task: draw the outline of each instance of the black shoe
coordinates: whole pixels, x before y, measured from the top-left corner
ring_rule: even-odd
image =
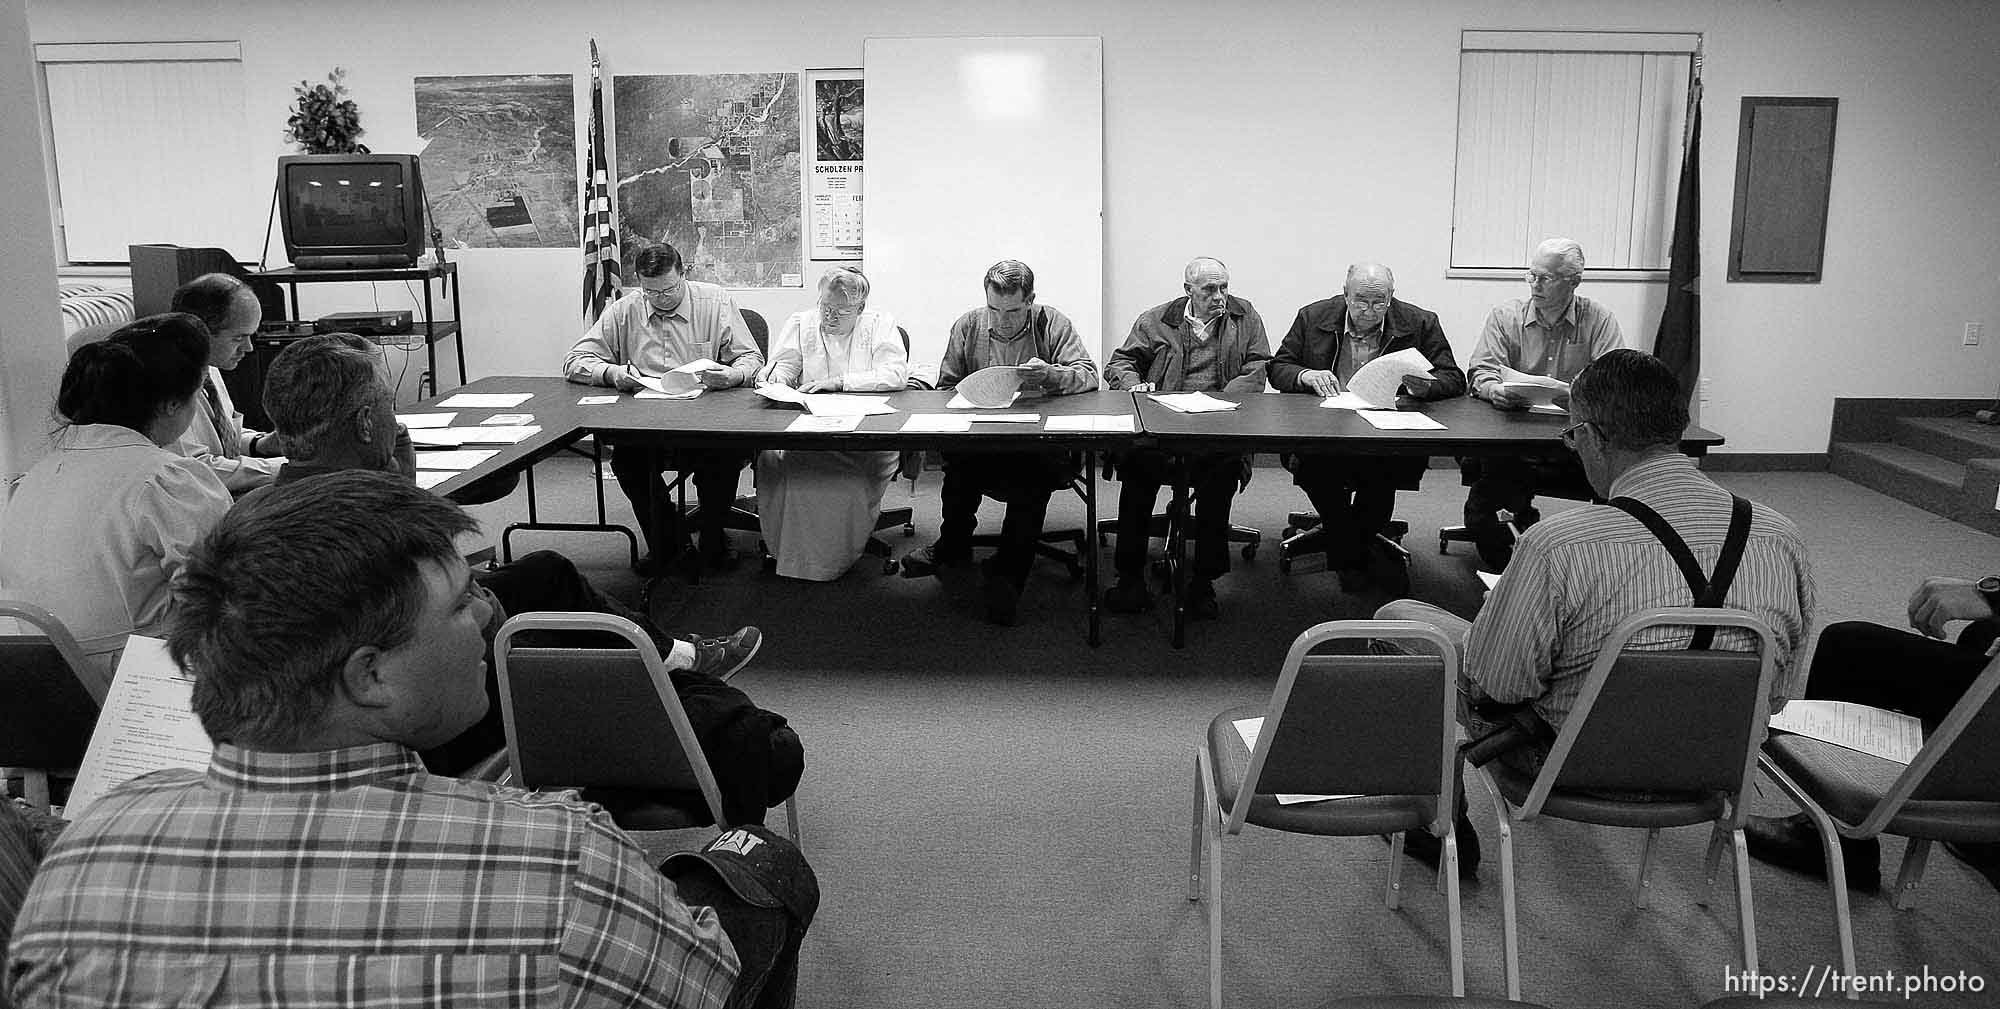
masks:
[[[1189,585],[1186,606],[1187,617],[1191,620],[1219,620],[1220,611],[1212,580],[1204,578],[1196,578]]]
[[[1478,835],[1467,816],[1461,812],[1457,818],[1454,829],[1459,849],[1459,876],[1461,880],[1475,879],[1482,856]],[[1404,850],[1406,854],[1436,872],[1442,858],[1443,841],[1426,830],[1419,829],[1404,832]],[[1383,835],[1384,841],[1392,841],[1391,835]]]
[[[667,573],[667,564],[653,553],[649,552],[631,565],[631,572],[643,578],[656,578]]]
[[[971,549],[940,549],[936,543],[913,550],[899,560],[899,573],[903,578],[933,577],[941,568],[961,566],[971,562]]]
[[[1373,587],[1373,579],[1368,568],[1364,563],[1351,566],[1343,566],[1335,568],[1340,590],[1346,594],[1359,594],[1367,591]]]
[[[1146,586],[1142,576],[1121,574],[1112,588],[1106,591],[1103,602],[1104,608],[1116,613],[1127,614],[1141,613],[1151,610],[1154,604],[1153,594]]]
[[[1803,812],[1789,817],[1749,816],[1744,829],[1749,855],[1761,861],[1823,879],[1827,874],[1821,838],[1811,818]],[[1853,839],[1841,837],[1839,841],[1849,889],[1872,893],[1880,888],[1880,846],[1877,838]]]
[[[1946,842],[1944,846],[1946,850],[1983,876],[1996,888],[2000,888],[2000,843]]]
[[[1014,626],[1018,617],[1018,604],[1021,588],[1012,579],[1002,575],[990,575],[984,580],[983,591],[986,618],[988,622],[1003,626]]]

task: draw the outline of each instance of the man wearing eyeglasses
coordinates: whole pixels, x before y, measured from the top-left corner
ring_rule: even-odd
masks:
[[[1513,563],[1471,623],[1428,603],[1400,599],[1379,609],[1377,619],[1428,621],[1461,644],[1461,721],[1474,743],[1467,756],[1478,764],[1494,758],[1529,778],[1538,773],[1608,635],[1623,621],[1649,609],[1699,605],[1688,573],[1675,558],[1668,535],[1680,540],[1703,580],[1726,579],[1718,605],[1755,616],[1772,631],[1775,650],[1770,700],[1774,709],[1799,692],[1798,660],[1816,609],[1814,579],[1803,538],[1793,522],[1771,508],[1737,498],[1703,474],[1679,447],[1689,414],[1675,373],[1652,355],[1617,348],[1584,368],[1574,381],[1570,426],[1562,432],[1593,489],[1610,503],[1567,510],[1523,534]],[[1754,647],[1755,636],[1740,628],[1717,629],[1710,648],[1744,651]],[[1477,864],[1476,840],[1461,808],[1457,827],[1463,873]],[[1405,840],[1414,856],[1435,862],[1438,840],[1412,831]],[[1687,649],[1694,632],[1687,629],[1636,646],[1647,649]],[[1740,544],[1733,570],[1721,560],[1731,542]],[[1497,753],[1475,757],[1479,742],[1490,742]],[[1488,740],[1518,725],[1523,729],[1509,740]]]
[[[1416,399],[1437,400],[1464,394],[1465,380],[1435,314],[1394,297],[1394,273],[1379,263],[1361,263],[1349,267],[1341,295],[1302,307],[1270,364],[1270,384],[1281,392],[1308,393],[1324,397],[1338,394],[1364,364],[1378,357],[1414,348],[1430,360],[1433,376],[1404,378],[1401,392]],[[1378,538],[1392,515],[1396,490],[1417,490],[1428,459],[1421,457],[1357,456],[1304,452],[1284,457],[1300,487],[1317,510],[1328,567],[1336,571],[1343,592],[1360,592],[1372,584],[1371,567],[1389,575],[1388,560]]]
[[[1502,388],[1502,367],[1569,383],[1592,360],[1624,344],[1617,318],[1604,306],[1576,294],[1586,265],[1581,245],[1567,238],[1549,238],[1536,247],[1527,276],[1531,295],[1498,305],[1488,317],[1467,368],[1472,394],[1503,410],[1525,409],[1528,401]],[[1511,536],[1497,513],[1505,508],[1523,530],[1540,518],[1531,501],[1539,490],[1588,497],[1587,484],[1573,456],[1565,452],[1535,456],[1482,458],[1463,468],[1470,486],[1463,515],[1483,559],[1495,570],[1503,570],[1512,551]]]
[[[564,373],[571,382],[613,387],[628,394],[646,388],[641,378],[656,379],[677,368],[704,360],[712,363],[696,375],[707,390],[727,389],[751,383],[765,361],[731,295],[719,285],[687,280],[681,255],[671,244],[662,243],[641,249],[633,263],[639,286],[611,304],[564,358]],[[700,565],[712,568],[724,567],[728,557],[723,522],[735,497],[739,472],[751,460],[748,453],[728,450],[664,449],[640,439],[605,437],[612,449],[611,468],[642,526],[649,552],[637,569],[643,576],[663,574],[685,543],[678,512],[660,474],[667,469],[691,473],[700,507]]]

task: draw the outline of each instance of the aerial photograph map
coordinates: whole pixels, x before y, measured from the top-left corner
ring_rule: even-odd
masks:
[[[689,277],[737,288],[797,287],[802,283],[798,75],[791,73],[749,74],[616,76],[612,85],[619,221],[628,238],[624,244],[625,276],[630,276],[632,258],[645,243],[672,242],[682,253]]]
[[[577,246],[579,242],[574,86],[571,75],[417,77],[414,84],[417,130],[428,143],[421,156],[425,188],[435,220],[450,248],[532,248]]]

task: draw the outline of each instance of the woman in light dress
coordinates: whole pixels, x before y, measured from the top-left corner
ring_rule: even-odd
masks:
[[[893,451],[824,451],[770,450],[759,453],[756,464],[759,513],[764,540],[781,576],[819,581],[838,579],[860,557],[875,526],[884,492],[897,472],[899,454]],[[866,307],[870,283],[858,269],[834,266],[818,280],[818,307],[791,315],[771,345],[767,367],[758,380],[794,386],[808,393],[864,393],[903,390],[908,376],[908,355],[892,315]]]
[[[191,547],[232,505],[232,496],[209,465],[173,450],[199,409],[210,350],[208,329],[192,315],[169,313],[136,320],[103,340],[83,345],[69,359],[55,400],[62,423],[50,451],[20,479],[0,522],[0,595],[37,604],[55,614],[76,639],[94,668],[80,672],[100,679],[86,685],[101,699],[129,633],[164,636],[171,602],[170,583]]]

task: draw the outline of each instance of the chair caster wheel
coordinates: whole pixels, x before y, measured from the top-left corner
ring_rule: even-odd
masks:
[[[903,535],[907,538],[915,537],[916,531],[914,523],[906,523],[903,527]]]

